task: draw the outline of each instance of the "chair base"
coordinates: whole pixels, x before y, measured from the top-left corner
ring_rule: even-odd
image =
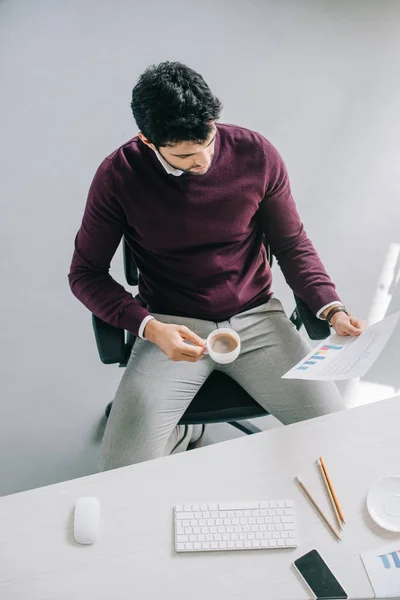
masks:
[[[249,435],[262,432],[263,431],[247,420],[243,420],[241,421],[229,421],[228,424],[232,426],[246,434]],[[112,401],[107,406],[105,410],[105,415],[108,419],[112,406]]]
[[[232,421],[227,423],[232,426],[246,434],[249,435],[257,433],[261,433],[259,432],[263,431],[249,421],[248,420],[245,420],[241,421]]]

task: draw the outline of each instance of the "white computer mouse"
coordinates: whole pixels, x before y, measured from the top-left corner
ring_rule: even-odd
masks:
[[[76,541],[81,544],[93,544],[98,539],[100,526],[100,503],[97,497],[82,497],[77,500],[75,507],[74,520],[74,536]]]

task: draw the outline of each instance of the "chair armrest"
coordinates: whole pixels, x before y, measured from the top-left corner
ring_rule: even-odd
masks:
[[[111,326],[96,316],[92,314],[92,322],[98,351],[101,361],[106,364],[122,363],[125,359],[125,334],[124,330]]]
[[[292,323],[293,321],[298,328],[303,324],[310,339],[315,340],[322,340],[327,338],[330,334],[330,328],[327,322],[318,318],[309,308],[304,302],[303,300],[296,295],[294,295],[296,304],[296,308],[294,312],[298,314],[293,318],[291,317]]]

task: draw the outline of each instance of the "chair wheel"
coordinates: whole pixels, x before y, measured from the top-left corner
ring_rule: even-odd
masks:
[[[108,419],[112,406],[112,402],[110,402],[107,406],[105,410],[105,414]]]

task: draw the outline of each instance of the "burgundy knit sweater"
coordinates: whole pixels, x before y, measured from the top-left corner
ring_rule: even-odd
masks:
[[[142,320],[153,312],[220,321],[265,302],[271,295],[272,277],[263,244],[263,235],[277,259],[290,288],[316,313],[325,305],[339,299],[334,287],[302,225],[292,197],[286,168],[278,152],[261,134],[234,125],[218,124],[213,163],[206,175],[169,175],[152,150],[135,137],[106,158],[97,170],[90,189],[81,227],[77,235],[69,279],[72,291],[87,308],[106,322],[137,334]],[[124,234],[134,253],[140,274],[139,293],[147,309],[109,275],[110,262]]]

